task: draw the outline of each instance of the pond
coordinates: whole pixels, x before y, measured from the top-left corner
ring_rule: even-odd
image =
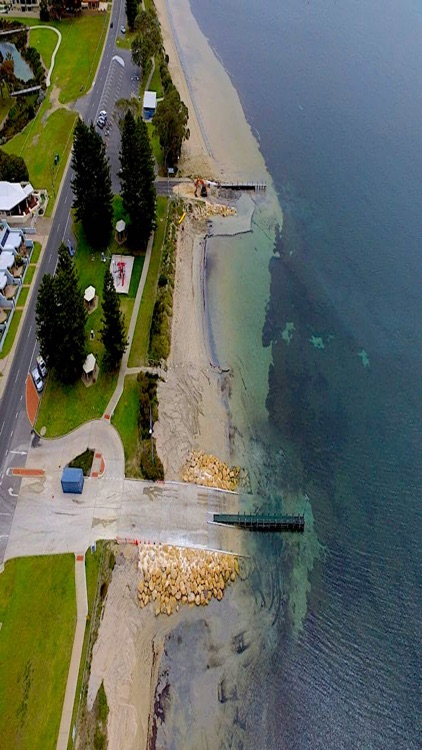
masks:
[[[26,82],[33,78],[34,75],[30,67],[22,57],[20,53],[17,49],[14,44],[7,42],[0,42],[0,51],[5,60],[8,53],[9,53],[13,56],[15,74],[18,78]]]

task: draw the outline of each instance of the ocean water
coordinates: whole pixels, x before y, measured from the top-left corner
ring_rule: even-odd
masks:
[[[249,664],[248,685],[238,707],[241,732],[228,747],[411,750],[422,747],[422,596],[421,432],[422,416],[422,96],[422,4],[410,1],[301,0],[209,2],[195,0],[191,10],[230,74],[272,175],[284,216],[283,230],[269,247],[265,218],[258,209],[252,235],[223,244],[215,241],[210,250],[209,288],[215,346],[223,360],[241,372],[243,405],[248,415],[249,449],[258,468],[256,480],[263,507],[305,510],[309,524],[303,539],[261,539],[253,543],[262,585],[266,576],[273,591],[266,604],[273,614],[261,639],[266,646],[258,663]],[[213,285],[213,264],[225,264],[225,285]],[[265,415],[256,405],[265,399]],[[259,342],[251,334],[259,328]]]

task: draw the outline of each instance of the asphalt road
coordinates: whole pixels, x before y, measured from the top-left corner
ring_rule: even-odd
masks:
[[[35,333],[35,318],[36,292],[44,273],[54,274],[57,260],[57,251],[61,241],[71,235],[70,211],[73,197],[70,185],[71,171],[69,167],[64,178],[47,244],[43,254],[34,292],[29,302],[24,328],[21,334],[0,405],[0,563],[2,563],[15,510],[21,480],[8,475],[10,467],[25,465],[27,452],[32,440],[36,440],[27,417],[25,403],[25,385],[27,375],[34,363],[38,351]],[[108,35],[102,59],[92,88],[88,95],[79,101],[76,107],[86,122],[95,121],[100,110],[105,108],[110,114],[110,134],[107,138],[107,148],[110,159],[114,191],[120,190],[117,175],[119,167],[119,137],[118,128],[112,117],[113,108],[117,99],[129,97],[137,88],[137,81],[132,79],[139,73],[132,63],[129,50],[119,51],[114,43],[120,32],[120,26],[126,23],[124,2],[114,2],[112,14],[113,28],[109,28]]]

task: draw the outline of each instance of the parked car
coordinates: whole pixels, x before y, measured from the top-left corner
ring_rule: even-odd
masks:
[[[102,118],[107,119],[107,112],[105,110],[101,110],[99,113],[99,119]]]
[[[42,379],[37,367],[36,367],[31,371],[31,375],[35,386],[38,393],[39,393],[43,390],[44,384],[44,383]]]
[[[47,375],[47,368],[44,360],[41,355],[39,355],[36,361],[39,373],[40,373],[41,377],[45,379]]]
[[[71,242],[69,239],[67,239],[66,244],[69,254],[72,258],[75,254],[75,251]]]
[[[125,26],[122,25],[120,28],[121,33],[124,34],[125,34],[126,30]]]

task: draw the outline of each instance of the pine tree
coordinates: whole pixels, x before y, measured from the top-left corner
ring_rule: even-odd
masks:
[[[121,163],[121,192],[124,208],[129,217],[128,238],[129,244],[134,248],[145,249],[155,224],[156,193],[155,184],[154,159],[146,125],[140,118],[135,119],[130,109],[123,119],[120,157]]]
[[[74,133],[73,156],[71,165],[74,172],[74,177],[71,183],[74,196],[73,206],[76,211],[76,219],[81,222],[88,241],[92,247],[99,249],[106,248],[111,237],[113,213],[113,196],[111,186],[110,168],[106,152],[106,147],[101,137],[96,131],[93,124],[88,126],[79,118]]]
[[[120,309],[120,300],[115,288],[113,278],[111,272],[107,269],[104,276],[103,297],[102,305],[103,315],[102,320],[103,326],[100,332],[101,339],[105,349],[105,353],[103,359],[103,365],[106,370],[112,372],[118,369],[125,350],[127,345],[127,341],[125,329],[125,319],[123,314]]]
[[[40,352],[46,363],[48,369],[54,368],[54,358],[56,345],[55,318],[57,307],[56,295],[54,279],[50,274],[44,274],[38,292],[36,307],[36,333],[40,346]]]
[[[126,9],[127,22],[129,29],[133,31],[138,10],[138,0],[126,0],[125,11]]]
[[[58,379],[63,383],[68,384],[75,382],[81,375],[82,367],[86,357],[86,340],[85,327],[87,315],[84,305],[82,293],[79,288],[79,281],[77,272],[63,242],[58,250],[58,263],[55,276],[45,275],[41,283],[36,304],[36,327],[41,353],[45,360],[48,367],[54,370]]]

